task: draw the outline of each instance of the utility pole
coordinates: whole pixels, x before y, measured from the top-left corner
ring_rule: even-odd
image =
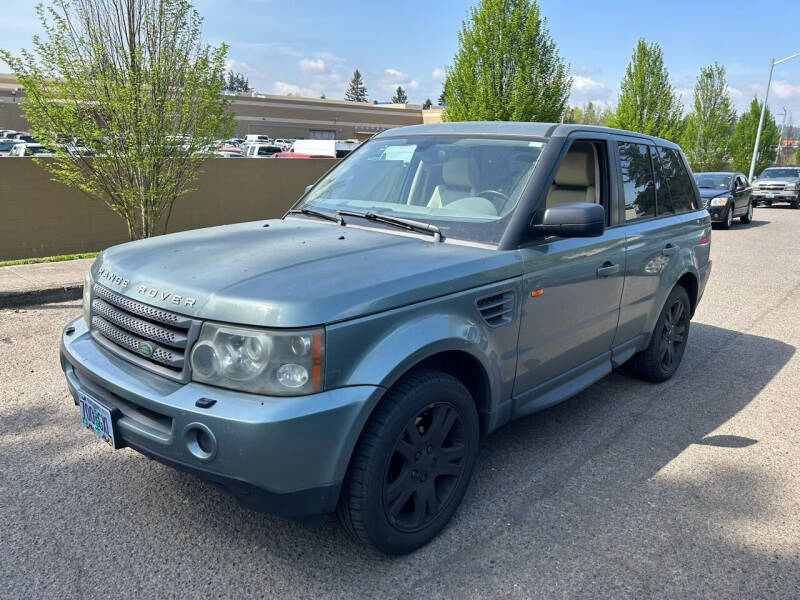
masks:
[[[764,103],[763,103],[755,142],[752,157],[748,180],[752,180],[754,173],[758,150],[765,114],[774,67],[782,63],[795,58],[800,57],[800,53],[795,54],[779,60],[772,59],[770,65],[769,77],[765,95]]]

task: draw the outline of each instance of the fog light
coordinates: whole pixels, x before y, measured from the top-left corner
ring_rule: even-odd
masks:
[[[282,365],[277,372],[277,378],[281,385],[290,388],[299,388],[306,384],[309,378],[308,371],[301,365],[291,363]]]

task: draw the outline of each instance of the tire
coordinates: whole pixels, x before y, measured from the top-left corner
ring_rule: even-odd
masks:
[[[677,370],[683,356],[688,338],[690,325],[690,303],[688,294],[683,286],[677,285],[670,294],[658,318],[648,347],[634,356],[630,362],[630,372],[641,379],[653,382],[664,382],[671,378]]]
[[[752,222],[754,209],[752,203],[750,203],[746,214],[740,217],[740,222],[743,224],[748,224]]]
[[[720,224],[720,227],[725,230],[727,230],[731,228],[733,220],[733,206],[729,204],[729,206],[724,219]]]
[[[766,201],[765,204],[766,207],[772,207],[772,202],[770,201]]]
[[[800,209],[800,200],[795,200],[790,203],[791,208],[796,209]]]
[[[429,542],[447,525],[463,498],[476,463],[479,439],[479,421],[475,402],[467,389],[455,378],[442,372],[426,370],[407,375],[387,393],[369,420],[355,449],[344,483],[337,512],[344,527],[355,539],[384,553],[398,555],[409,553]]]

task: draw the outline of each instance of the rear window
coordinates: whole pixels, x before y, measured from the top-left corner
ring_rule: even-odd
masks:
[[[659,202],[665,201],[669,203],[661,212],[665,213],[669,212],[678,213],[691,211],[696,209],[696,200],[694,187],[678,151],[671,148],[658,147],[658,152],[660,159],[661,167],[669,192],[659,197]]]

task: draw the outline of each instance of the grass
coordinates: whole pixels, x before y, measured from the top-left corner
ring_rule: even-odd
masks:
[[[91,252],[85,253],[69,254],[45,257],[31,258],[10,260],[0,261],[0,267],[49,262],[58,262],[78,259],[95,258],[100,252]]]

